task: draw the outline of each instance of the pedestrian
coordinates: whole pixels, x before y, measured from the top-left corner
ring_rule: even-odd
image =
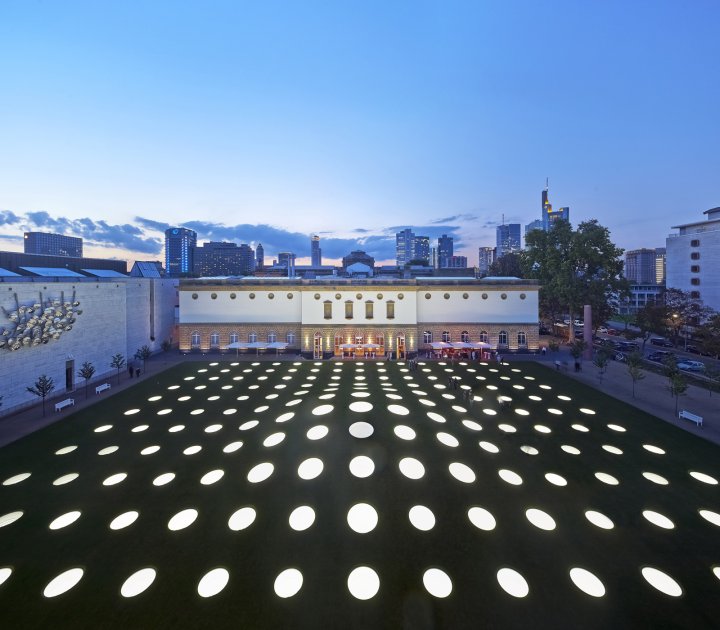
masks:
[[[128,368],[129,376],[131,379],[133,376],[133,371],[134,371],[132,366],[129,362],[128,364]]]
[[[547,347],[545,346],[543,346],[541,350],[541,353],[543,357],[546,355]]]
[[[580,370],[580,364],[578,360],[575,360],[574,366],[575,370],[575,372],[579,372]]]
[[[140,368],[136,368],[135,373],[137,378],[141,377],[140,376],[141,371]]]
[[[560,368],[561,364],[559,360],[556,360],[555,362],[556,370],[559,371],[560,371]]]

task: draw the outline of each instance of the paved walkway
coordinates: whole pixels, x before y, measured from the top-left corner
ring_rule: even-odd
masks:
[[[687,410],[704,417],[704,427],[698,427],[692,422],[677,419],[675,412],[675,399],[669,394],[667,378],[651,372],[645,372],[645,378],[636,384],[635,398],[632,394],[632,383],[625,364],[610,361],[601,382],[598,369],[589,361],[583,361],[583,371],[575,373],[573,369],[574,362],[567,349],[563,348],[558,353],[549,353],[544,357],[537,355],[504,355],[503,360],[536,360],[551,370],[555,370],[555,360],[566,362],[568,369],[562,372],[566,376],[583,382],[607,394],[715,443],[720,444],[720,394],[709,395],[707,390],[690,385],[685,395],[680,398],[678,408]],[[21,411],[0,418],[0,448],[20,438],[61,419],[68,414],[91,405],[130,387],[140,380],[145,380],[181,362],[202,360],[215,361],[297,361],[298,355],[263,355],[257,356],[239,355],[182,355],[175,353],[162,353],[149,359],[139,379],[129,377],[127,369],[121,369],[119,383],[117,376],[92,382],[88,387],[88,396],[86,400],[84,385],[80,384],[73,394],[61,393],[45,401],[46,415],[42,415],[42,405],[38,403]],[[54,412],[54,403],[69,397],[75,398],[75,405],[60,412]],[[111,389],[99,395],[95,395],[95,386],[104,382],[111,382]]]

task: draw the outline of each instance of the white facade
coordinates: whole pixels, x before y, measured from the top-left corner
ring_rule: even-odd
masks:
[[[680,289],[689,293],[694,297],[701,299],[704,304],[716,310],[720,310],[720,207],[705,212],[708,220],[672,227],[679,230],[678,234],[670,235],[666,241],[666,287]]]
[[[131,360],[138,348],[146,344],[154,351],[158,351],[165,340],[172,340],[175,324],[174,308],[177,298],[177,280],[136,278],[104,280],[87,279],[55,282],[55,278],[15,278],[11,281],[0,283],[0,304],[8,314],[16,310],[16,300],[22,306],[38,304],[42,295],[43,305],[49,299],[70,301],[74,294],[77,305],[71,330],[63,330],[58,339],[49,339],[46,344],[24,346],[14,351],[0,347],[0,393],[3,397],[0,414],[36,401],[37,397],[27,392],[26,387],[33,386],[38,377],[43,374],[53,378],[56,388],[52,396],[84,386],[84,380],[76,374],[83,363],[88,360],[96,367],[96,378],[115,373],[110,364],[113,355],[120,353]],[[0,329],[12,330],[12,321],[0,311]]]

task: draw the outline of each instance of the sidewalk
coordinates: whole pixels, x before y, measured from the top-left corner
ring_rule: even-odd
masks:
[[[670,395],[667,377],[648,371],[643,371],[645,378],[635,383],[635,397],[632,393],[632,382],[625,363],[610,360],[601,381],[598,368],[589,360],[582,361],[582,372],[574,372],[574,360],[567,348],[562,348],[559,352],[549,353],[544,357],[537,356],[537,362],[546,365],[548,369],[556,370],[555,361],[566,362],[568,369],[562,370],[562,374],[582,382],[600,391],[712,442],[720,445],[720,394],[714,392],[711,396],[708,390],[689,384],[688,389],[678,402],[678,410],[686,410],[703,417],[703,426],[699,427],[693,422],[678,419],[675,410],[676,399]]]

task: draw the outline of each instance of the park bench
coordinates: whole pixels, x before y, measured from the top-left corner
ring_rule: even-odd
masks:
[[[96,394],[100,394],[102,392],[111,388],[111,387],[110,383],[105,383],[101,385],[100,385],[95,388]]]
[[[685,419],[694,422],[699,426],[703,425],[703,418],[696,414],[690,412],[686,410],[683,410],[678,413],[678,417],[681,419]]]
[[[66,407],[69,406],[74,406],[75,402],[76,401],[72,398],[68,398],[68,399],[63,400],[55,404],[55,411],[60,411]]]

